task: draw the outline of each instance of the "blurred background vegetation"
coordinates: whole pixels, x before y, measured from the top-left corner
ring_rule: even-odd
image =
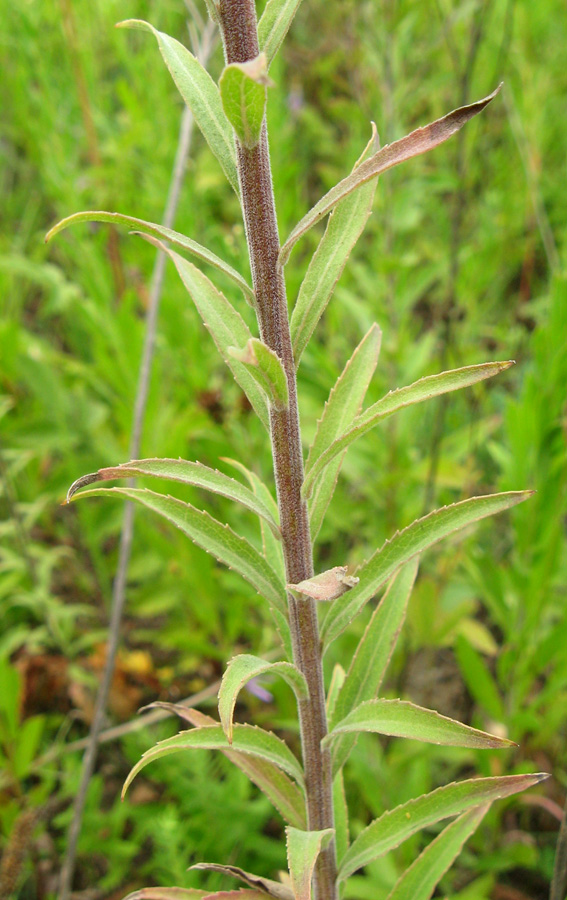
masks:
[[[301,414],[307,443],[334,379],[373,320],[384,331],[381,358],[368,400],[439,369],[511,357],[518,365],[493,381],[400,414],[351,448],[316,549],[317,567],[360,562],[396,530],[432,508],[479,493],[530,487],[538,491],[529,503],[431,551],[424,558],[400,649],[391,665],[387,696],[406,696],[477,726],[499,728],[520,744],[514,753],[477,753],[362,737],[346,773],[354,832],[385,808],[467,773],[550,771],[555,776],[540,790],[496,805],[443,883],[443,892],[461,900],[546,898],[567,778],[566,484],[567,284],[565,279],[567,46],[561,37],[563,0],[519,0],[305,0],[272,73],[269,118],[275,187],[282,237],[324,192],[352,168],[376,120],[382,144],[506,82],[502,95],[449,144],[380,178],[374,213],[300,368]],[[126,460],[154,250],[138,239],[100,225],[78,226],[46,247],[43,235],[55,221],[79,209],[109,209],[160,222],[176,146],[182,104],[150,37],[113,29],[115,21],[137,16],[186,42],[187,11],[181,0],[23,0],[17,3],[2,6],[3,115],[1,120],[0,351],[0,841],[5,897],[53,897],[82,756],[65,746],[87,734],[105,654],[108,607],[122,517],[121,504],[106,500],[61,507],[67,487],[79,475]],[[219,876],[198,879],[186,867],[197,860],[227,861],[271,875],[284,865],[282,824],[263,798],[224,759],[207,754],[170,757],[146,771],[121,805],[120,784],[143,749],[178,726],[169,722],[103,745],[88,799],[74,888],[88,898],[118,897],[145,884],[221,887]],[[109,723],[128,722],[145,701],[183,698],[217,681],[224,661],[243,648],[265,653],[277,643],[268,616],[251,589],[160,520],[138,514],[121,648],[110,702]],[[267,442],[170,267],[167,274],[141,455],[183,457],[216,466],[220,456],[239,459],[270,481]],[[196,135],[175,227],[209,247],[246,274],[248,265],[238,204],[204,142]],[[427,837],[420,834],[349,883],[349,898],[383,898]],[[289,691],[272,684],[273,703],[244,692],[237,713],[296,740]],[[186,494],[257,542],[256,521],[219,497]],[[292,303],[318,235],[309,233],[286,270]],[[326,664],[348,661],[365,622],[363,615],[332,649]],[[208,68],[216,78],[223,63],[218,49]],[[221,285],[241,308],[241,300],[229,283]]]

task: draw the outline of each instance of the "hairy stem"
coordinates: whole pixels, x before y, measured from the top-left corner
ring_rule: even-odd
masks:
[[[312,553],[307,508],[301,497],[303,466],[297,400],[297,389],[283,272],[277,261],[280,248],[272,184],[267,132],[265,123],[259,144],[250,151],[237,143],[238,164],[241,194],[261,338],[281,359],[288,380],[289,406],[285,411],[270,411],[270,430],[284,553],[288,582],[296,583],[313,575]],[[306,782],[308,822],[310,831],[334,827],[330,752],[321,749],[321,741],[327,732],[324,686],[316,604],[310,599],[298,601],[289,593],[288,602],[295,665],[304,673],[309,689],[309,699],[300,704],[299,713],[302,749]],[[227,63],[246,62],[259,54],[256,14],[253,0],[220,0],[218,10]],[[314,878],[314,889],[316,900],[336,900],[336,864],[334,841],[319,857]]]

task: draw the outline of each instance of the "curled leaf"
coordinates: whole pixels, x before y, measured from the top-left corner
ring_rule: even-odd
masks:
[[[360,578],[347,574],[347,566],[337,566],[318,575],[297,584],[288,584],[287,588],[321,602],[328,602],[333,601],[358,584]]]
[[[257,338],[250,338],[244,348],[240,349],[233,347],[228,347],[228,352],[231,357],[241,363],[258,383],[267,396],[270,403],[274,408],[281,411],[287,408],[289,401],[287,378],[281,361],[274,351]]]
[[[218,697],[219,714],[224,731],[230,743],[232,743],[233,727],[233,714],[237,698],[240,691],[248,681],[263,674],[268,673],[280,676],[291,686],[299,700],[305,700],[309,694],[307,684],[303,675],[293,664],[286,662],[270,662],[249,654],[242,654],[231,660],[223,676]]]
[[[247,149],[253,149],[259,142],[265,112],[267,97],[267,88],[271,83],[267,75],[268,62],[264,52],[257,57],[244,63],[233,63],[226,66],[222,73],[219,84],[222,105],[227,118],[234,129],[240,143]]]
[[[245,871],[235,866],[210,863],[200,863],[190,867],[191,870],[212,871],[232,877],[236,878],[243,882],[250,887],[270,896],[278,900],[294,900],[294,896],[290,888],[283,884]]]
[[[334,835],[334,829],[327,829],[319,831],[302,831],[289,827],[286,830],[288,863],[295,900],[311,900],[312,895],[311,886],[312,877],[317,859],[322,850],[326,849]]]

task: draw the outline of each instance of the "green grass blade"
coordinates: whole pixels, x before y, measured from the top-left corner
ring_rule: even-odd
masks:
[[[122,793],[123,798],[131,783],[138,773],[153,761],[183,750],[198,749],[209,750],[234,751],[263,759],[271,763],[293,778],[301,788],[304,784],[303,774],[300,764],[285,742],[272,733],[251,725],[235,725],[232,746],[228,741],[221,725],[208,725],[183,732],[158,743],[144,754],[128,775]]]
[[[339,874],[339,879],[344,880],[356,870],[382,856],[402,843],[415,833],[446,818],[458,815],[471,809],[520,792],[547,778],[547,774],[540,773],[532,775],[519,775],[473,779],[445,786],[386,812],[360,833],[345,855]]]
[[[250,654],[243,654],[232,658],[223,676],[218,696],[218,706],[221,723],[229,742],[232,743],[233,727],[233,714],[239,692],[251,679],[266,673],[278,675],[284,679],[292,688],[298,700],[306,700],[309,694],[304,675],[290,662],[279,662],[271,663]]]
[[[299,366],[301,356],[330,300],[352,250],[363,231],[372,208],[377,182],[372,181],[337,204],[330,217],[324,234],[311,260],[299,291],[298,297],[293,309],[290,326],[295,365]],[[354,167],[353,173],[377,145],[376,129],[373,123],[372,138]]]
[[[286,409],[289,403],[287,378],[281,361],[274,351],[257,338],[250,338],[244,348],[229,347],[229,355],[243,365],[267,397],[271,405],[279,411]]]
[[[46,242],[59,233],[72,225],[93,221],[126,226],[135,231],[165,240],[173,246],[186,251],[202,261],[214,267],[232,280],[240,288],[250,306],[254,306],[255,298],[253,289],[238,272],[210,250],[185,236],[168,228],[133,217],[114,212],[90,210],[76,213],[58,222],[46,235]]]
[[[360,411],[368,386],[376,367],[380,350],[381,334],[380,329],[374,324],[357,347],[331,391],[318,425],[314,440],[309,452],[307,468],[348,428]],[[324,470],[309,501],[309,510],[312,540],[316,538],[333,493],[342,462],[342,454],[338,459],[334,459]]]
[[[285,265],[295,244],[308,230],[330,212],[337,203],[366,183],[388,169],[434,148],[448,139],[461,129],[468,121],[479,113],[487,106],[500,90],[500,85],[496,90],[482,100],[455,110],[438,120],[414,131],[397,141],[381,149],[328,192],[303,218],[293,230],[280,251],[280,265]]]
[[[420,519],[396,534],[379,549],[358,572],[359,583],[335,602],[329,611],[322,628],[322,636],[327,646],[343,631],[364,606],[401,566],[445,537],[468,525],[505,510],[529,498],[533,492],[523,491],[497,494],[473,498],[439,509]]]
[[[318,454],[311,454],[307,462],[303,491],[305,497],[310,498],[317,481],[326,467],[337,456],[342,453],[357,439],[371,430],[382,421],[402,409],[447,393],[465,388],[496,375],[513,365],[513,361],[487,363],[451,370],[431,376],[427,376],[408,386],[391,391],[387,395],[360,414],[354,421],[349,429]]]
[[[130,488],[96,488],[74,496],[78,497],[88,497],[113,495],[137,502],[158,513],[190,537],[194,542],[223,563],[236,571],[251,584],[259,593],[284,614],[287,610],[286,594],[284,586],[272,568],[260,553],[247,541],[204,511],[197,509],[191,505],[175,498],[144,489]]]
[[[240,315],[226,298],[197,267],[152,237],[146,236],[146,240],[165,252],[172,260],[179,274],[216,346],[237,382],[245,393],[264,426],[269,430],[269,416],[265,394],[243,364],[231,357],[229,349],[234,346],[244,346],[252,337],[248,327]]]
[[[439,745],[479,749],[498,749],[516,746],[512,741],[483,732],[441,715],[435,711],[418,706],[410,702],[397,699],[371,699],[360,704],[335,726],[323,741],[323,746],[332,746],[341,734],[367,732],[406,738]]]
[[[71,485],[67,495],[67,503],[80,488],[97,482],[139,476],[152,476],[198,487],[236,501],[260,517],[268,524],[276,538],[281,538],[279,527],[273,516],[272,510],[251,490],[234,479],[217,470],[212,469],[198,462],[191,462],[180,459],[161,459],[133,460],[115,467],[104,468],[95,473],[83,476]]]
[[[448,826],[434,839],[400,878],[386,900],[430,900],[438,882],[451,866],[468,839],[476,830],[489,808],[489,803],[465,813]]]
[[[133,19],[119,23],[118,27],[138,29],[150,32],[155,36],[162,56],[181,95],[193,114],[196,122],[211,150],[218,160],[229,182],[239,196],[239,187],[234,139],[232,129],[223,109],[219,89],[207,71],[190,51],[182,44],[168,35],[157,30],[145,21]]]
[[[316,862],[320,852],[328,846],[334,835],[334,828],[317,831],[302,831],[287,826],[286,835],[288,864],[294,896],[295,900],[311,900],[312,895],[311,886],[312,878]]]
[[[265,52],[269,65],[278,51],[290,27],[301,0],[269,0],[258,23],[258,37],[260,50]]]

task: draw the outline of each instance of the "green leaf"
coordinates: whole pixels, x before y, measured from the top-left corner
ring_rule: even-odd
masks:
[[[232,750],[260,758],[273,764],[292,777],[300,787],[304,786],[303,772],[298,761],[285,742],[272,733],[251,725],[234,725],[233,742],[229,744],[221,725],[207,725],[182,732],[158,743],[144,754],[128,775],[122,793],[123,798],[135,776],[150,763],[171,754],[188,749],[219,750],[223,751]]]
[[[386,812],[361,832],[345,855],[339,874],[339,880],[344,880],[354,872],[398,846],[418,831],[446,818],[461,814],[470,809],[522,791],[549,777],[543,773],[529,775],[519,775],[473,779],[445,786]]]
[[[328,692],[327,693],[326,705],[327,717],[329,721],[332,719],[336,705],[337,700],[345,680],[346,674],[342,666],[337,662],[334,667]]]
[[[349,832],[349,816],[344,785],[343,773],[341,768],[336,774],[333,780],[333,800],[337,862],[340,865],[350,843]]]
[[[290,27],[301,0],[269,0],[258,23],[258,37],[260,49],[266,54],[268,65],[272,62]]]
[[[133,892],[127,895],[123,900],[196,900],[210,895],[210,891],[193,889],[186,889],[175,887],[148,887]]]
[[[72,225],[87,222],[95,221],[130,227],[135,231],[166,240],[173,246],[186,251],[202,261],[214,267],[232,280],[240,288],[250,306],[255,306],[255,297],[253,289],[237,271],[205,247],[181,234],[163,226],[114,212],[88,210],[76,213],[63,219],[50,229],[45,238],[46,243],[55,235]]]
[[[119,23],[118,27],[138,29],[150,32],[155,36],[162,56],[179,91],[185,102],[192,112],[196,123],[219,162],[229,182],[239,196],[239,187],[235,149],[232,128],[224,112],[218,87],[205,69],[192,53],[182,44],[168,35],[158,31],[150,24],[141,20],[132,19]]]
[[[233,63],[226,66],[221,75],[219,85],[222,104],[225,114],[235,131],[238,139],[245,148],[252,149],[258,144],[264,119],[267,97],[267,88],[269,81],[267,74],[268,63],[264,52],[254,59],[243,63]]]
[[[496,375],[514,365],[513,361],[487,363],[465,367],[425,377],[410,385],[390,392],[359,415],[354,421],[349,429],[318,453],[311,453],[307,461],[305,478],[303,486],[303,495],[307,498],[311,497],[317,480],[328,464],[358,438],[370,431],[379,423],[396,412],[407,407],[453,391],[459,390]]]
[[[212,469],[198,462],[191,462],[180,459],[147,459],[143,460],[134,460],[117,466],[100,469],[95,473],[83,476],[73,483],[69,489],[67,496],[68,503],[76,491],[95,482],[140,476],[149,476],[162,478],[198,487],[226,497],[239,503],[266,521],[276,538],[281,539],[280,529],[273,517],[272,509],[268,508],[254,492],[234,479],[217,470]]]
[[[288,387],[286,375],[281,361],[274,351],[257,338],[250,338],[245,346],[241,349],[232,347],[227,350],[232,358],[239,361],[246,369],[258,384],[260,388],[266,395],[270,403],[275,409],[280,411],[286,409],[289,403]]]
[[[286,831],[288,864],[295,900],[312,900],[311,884],[313,873],[317,859],[321,851],[327,847],[333,838],[335,829],[327,829],[319,831],[302,831],[287,826]]]
[[[359,344],[333,388],[325,405],[308,457],[307,470],[350,425],[360,411],[368,386],[376,367],[380,350],[381,334],[380,330],[375,323]],[[312,540],[316,538],[333,493],[344,456],[344,453],[326,466],[316,484],[309,502],[309,510]]]
[[[197,509],[190,504],[169,496],[162,495],[146,489],[128,488],[95,488],[76,495],[75,498],[113,495],[137,502],[158,513],[190,537],[193,541],[220,561],[236,571],[252,584],[255,589],[285,615],[287,608],[287,601],[284,587],[276,574],[264,558],[248,541],[233,532],[228,525],[224,525],[204,511]]]
[[[244,346],[252,336],[245,322],[227,299],[197,267],[155,239],[148,236],[144,238],[170,256],[206,327],[210,333],[221,355],[233,374],[236,381],[244,391],[264,426],[269,430],[269,415],[265,395],[252,376],[242,364],[230,356],[229,348],[235,345]]]
[[[372,181],[339,203],[334,209],[329,219],[326,230],[312,258],[300,288],[297,300],[293,309],[290,326],[293,350],[296,367],[332,295],[352,250],[363,230],[371,211],[377,182]],[[377,145],[376,128],[373,122],[372,127],[373,131],[371,139],[354,168],[353,173]]]
[[[439,509],[416,521],[402,531],[397,533],[378,550],[358,572],[360,583],[333,604],[322,626],[322,634],[327,646],[346,628],[351,620],[359,613],[366,603],[389,579],[399,567],[443,538],[468,525],[509,508],[529,498],[533,492],[523,491],[497,494],[473,498]]]
[[[245,871],[235,866],[206,863],[200,863],[189,867],[193,870],[212,871],[239,879],[250,887],[255,888],[266,894],[279,900],[294,900],[293,894],[290,888],[283,884]]]
[[[376,608],[360,641],[334,705],[334,709],[329,711],[329,719],[331,727],[346,717],[351,710],[366,700],[372,699],[377,695],[399,635],[406,613],[408,603],[418,570],[419,558],[415,557],[409,562],[400,568],[389,584],[386,592],[380,603]],[[354,735],[341,735],[335,739],[333,752],[336,765],[339,769],[344,765],[357,739]]]
[[[446,873],[460,853],[466,841],[476,830],[489,808],[489,803],[470,811],[459,817],[442,831],[426,848],[400,878],[388,896],[386,900],[429,900],[442,876]]]
[[[497,749],[515,746],[514,742],[488,734],[449,718],[445,717],[434,711],[415,705],[408,701],[383,699],[372,699],[364,702],[354,709],[341,721],[333,729],[323,740],[323,746],[332,746],[338,736],[342,733],[372,732],[392,736],[403,737],[440,745],[479,749]]]
[[[436,147],[448,139],[457,132],[472,118],[482,111],[500,91],[500,85],[496,90],[482,100],[455,110],[438,120],[414,131],[403,138],[379,150],[327,193],[303,218],[294,229],[282,247],[280,253],[280,262],[283,267],[288,260],[293,246],[310,228],[324,217],[340,201],[361,186],[390,168]]]
[[[279,662],[271,663],[253,655],[242,654],[231,660],[223,676],[218,696],[218,702],[219,714],[223,728],[229,742],[232,743],[233,725],[233,714],[238,694],[247,682],[252,679],[268,672],[272,674],[281,676],[293,689],[298,700],[306,700],[309,694],[307,684],[303,675],[293,664],[286,662]]]
[[[256,474],[245,467],[241,462],[227,458],[221,458],[226,462],[233,466],[247,478],[254,494],[259,498],[263,505],[271,510],[272,518],[279,524],[279,512],[277,504],[269,489]],[[265,520],[261,520],[262,541],[265,559],[269,560],[284,583],[286,578],[282,543],[280,538],[276,538],[270,529],[266,527]],[[290,653],[287,658],[292,658]]]
[[[284,772],[271,762],[256,756],[252,756],[230,749],[219,751],[244,773],[266,796],[285,821],[295,827],[306,828],[306,816],[304,795],[298,786],[288,778]],[[168,709],[195,727],[219,724],[215,720],[199,711],[182,705],[158,701],[149,705],[152,707]]]

